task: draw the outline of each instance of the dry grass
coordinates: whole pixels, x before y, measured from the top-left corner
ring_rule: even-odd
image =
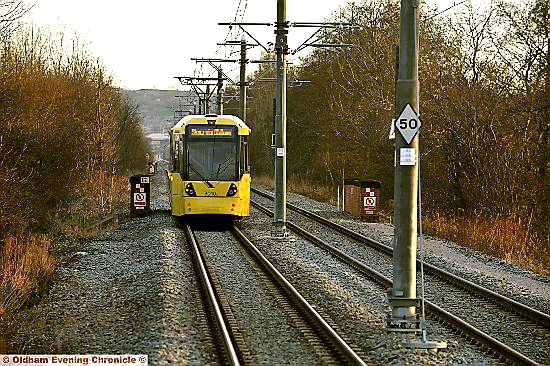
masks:
[[[327,186],[316,183],[313,183],[299,176],[290,176],[287,181],[287,190],[290,192],[302,195],[318,201],[332,204],[336,204],[336,191]],[[253,183],[273,189],[273,178],[271,177],[262,176],[256,177],[253,178]]]
[[[266,187],[270,189],[273,189],[274,185],[274,182],[272,177],[264,176],[253,176],[252,178],[252,182],[253,184],[262,186]]]
[[[547,259],[550,253],[550,244],[539,239],[529,233],[517,220],[507,219],[489,219],[479,216],[447,217],[440,215],[423,217],[423,226],[425,233],[431,235],[450,240],[460,245],[477,250],[535,272],[546,275],[550,275],[550,263]]]
[[[56,262],[50,253],[51,239],[44,235],[38,235],[27,233],[23,233],[16,235],[11,234],[5,236],[3,242],[0,253],[0,263],[1,267],[0,280],[0,318],[7,313],[13,313],[23,306],[33,295],[42,293],[55,270]]]
[[[35,300],[47,293],[49,284],[58,262],[53,256],[50,249],[54,239],[65,238],[75,239],[94,236],[99,233],[97,228],[89,228],[90,223],[115,211],[121,211],[127,208],[129,198],[127,177],[117,176],[110,179],[100,186],[82,188],[81,199],[75,201],[66,213],[57,217],[52,224],[50,236],[33,234],[29,232],[5,235],[0,244],[0,318],[7,314],[13,314],[31,300]]]
[[[120,176],[112,176],[108,179],[93,181],[86,181],[79,185],[77,192],[77,199],[73,200],[66,211],[61,215],[56,218],[55,225],[52,231],[58,233],[58,236],[66,238],[83,238],[94,237],[98,234],[92,226],[90,231],[90,226],[104,218],[114,213],[122,213],[128,211],[129,203],[129,185],[127,176]]]

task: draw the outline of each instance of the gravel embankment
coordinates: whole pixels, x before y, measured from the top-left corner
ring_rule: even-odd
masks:
[[[114,231],[104,233],[99,239],[84,243],[73,259],[58,269],[58,277],[44,303],[21,312],[14,320],[6,332],[10,353],[48,354],[53,353],[76,354],[149,354],[150,365],[177,364],[211,364],[215,362],[209,334],[204,325],[204,317],[191,260],[183,232],[178,227],[178,222],[169,214],[164,186],[155,181],[156,198],[151,206],[157,210],[149,216],[124,220]]]
[[[11,353],[121,354],[125,353],[148,354],[151,365],[184,364],[217,364],[209,333],[205,327],[204,316],[188,248],[178,222],[170,216],[163,176],[160,172],[154,185],[153,212],[150,216],[123,220],[116,229],[103,233],[100,238],[82,244],[71,260],[61,267],[47,299],[42,303],[21,312],[4,332]],[[302,240],[289,243],[264,239],[270,234],[272,219],[252,208],[252,216],[242,221],[240,226],[299,290],[357,346],[367,355],[369,364],[415,365],[420,364],[496,364],[495,360],[485,355],[480,347],[473,345],[436,322],[428,322],[428,339],[448,341],[448,349],[440,352],[413,351],[403,347],[401,335],[385,333],[385,318],[389,311],[385,291],[330,255]],[[221,279],[241,328],[246,329],[250,337],[250,348],[257,364],[320,364],[314,356],[300,353],[299,332],[281,318],[269,316],[282,311],[272,299],[263,305],[248,294],[263,299],[267,290],[253,273],[249,273],[243,266],[243,254],[234,248],[225,248],[228,239],[218,232],[200,233],[208,237],[220,235],[208,248],[208,257],[224,274]],[[444,241],[426,238],[427,261],[443,265],[457,273],[466,274],[471,280],[506,295],[511,295],[545,312],[550,312],[550,279],[521,270],[505,263]],[[393,229],[390,225],[361,223],[338,211],[335,207],[290,194],[288,200],[365,234],[385,243],[390,244]],[[289,344],[276,343],[271,332],[278,328],[291,330]],[[262,323],[273,321],[266,333],[261,333]],[[272,358],[272,353],[289,351],[278,359]]]
[[[426,275],[426,297],[445,309],[473,324],[519,350],[523,351],[535,359],[545,364],[550,362],[545,350],[550,347],[550,343],[548,330],[538,327],[529,327],[522,318],[502,311],[499,307],[483,301],[454,287],[431,276]],[[365,246],[348,239],[341,235],[325,228],[321,225],[292,212],[288,212],[288,219],[303,228],[315,234],[329,244],[335,246],[352,257],[390,278],[392,277],[392,259]],[[266,206],[272,205],[271,201],[255,196],[254,200]],[[335,212],[329,213],[324,206],[322,215],[329,216],[334,220],[339,214]],[[353,227],[353,220],[340,218],[339,221],[347,221],[348,226]],[[313,209],[319,211],[319,203],[314,203]],[[436,240],[432,240],[432,247],[437,249]],[[382,304],[388,304],[384,294],[382,294],[383,299]],[[281,264],[285,268],[294,268],[289,264]],[[280,253],[273,254],[273,258],[280,258]],[[373,237],[372,233],[365,231],[366,236]],[[300,258],[300,264],[308,261]],[[379,226],[376,224],[367,224],[367,226]],[[340,280],[345,284],[345,276]],[[303,198],[299,205],[304,206]],[[319,289],[311,291],[314,295]],[[365,277],[362,281],[370,281]],[[302,249],[298,252],[303,253],[305,249]],[[339,278],[335,275],[329,278]],[[416,282],[421,283],[419,277]],[[300,281],[299,275],[295,278]],[[440,243],[444,247],[445,243]],[[307,287],[305,291],[310,291]]]
[[[436,265],[478,284],[506,296],[510,297],[550,315],[550,276],[544,276],[527,271],[504,261],[458,245],[449,241],[427,236],[423,242],[426,255],[426,262]],[[303,208],[314,212],[329,219],[334,219],[338,224],[352,229],[362,234],[387,245],[392,247],[393,226],[388,224],[365,223],[353,218],[349,214],[340,212],[336,207],[294,194],[288,194],[288,201]]]
[[[469,344],[436,323],[430,324],[429,340],[446,340],[449,345],[448,350],[435,353],[423,351],[413,351],[404,347],[401,336],[386,333],[385,329],[388,310],[385,290],[363,277],[350,267],[308,242],[300,239],[290,243],[270,240],[260,240],[271,227],[271,218],[254,211],[255,220],[243,222],[242,227],[254,240],[258,246],[275,265],[324,317],[328,318],[332,324],[367,355],[369,364],[456,364],[494,364],[495,360],[487,357],[480,348]]]

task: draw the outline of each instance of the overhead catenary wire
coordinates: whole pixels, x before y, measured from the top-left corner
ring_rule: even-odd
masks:
[[[244,6],[242,10],[241,9],[242,0],[239,0],[239,3],[236,10],[233,22],[235,22],[233,23],[242,22],[245,16],[248,4],[248,0],[244,0]],[[242,34],[242,29],[229,27],[229,29],[224,39],[224,43],[226,43],[233,30],[234,33],[232,39],[238,39]],[[224,44],[225,53],[225,57],[227,57],[227,46],[226,48]],[[235,46],[231,46],[231,51],[229,52],[233,52]],[[239,17],[239,12],[241,13],[240,15],[240,19],[238,19]],[[220,50],[221,46],[217,49]]]
[[[239,0],[233,18],[233,22],[227,23],[219,23],[219,25],[228,25],[229,29],[226,34],[222,43],[218,43],[218,46],[213,55],[220,55],[221,48],[224,47],[225,58],[229,58],[239,51],[235,51],[236,47],[240,46],[240,42],[236,41],[233,45],[232,42],[227,39],[237,39],[240,35],[245,35],[255,41],[257,45],[262,47],[264,52],[269,53],[274,52],[274,44],[270,42],[267,43],[267,47],[257,40],[244,26],[249,25],[267,25],[271,26],[275,23],[258,23],[242,22],[244,21],[248,5],[248,0]],[[340,41],[340,43],[335,43],[327,42],[326,37],[341,29],[355,27],[352,23],[337,21],[331,22],[296,22],[288,23],[288,26],[295,27],[312,27],[319,28],[303,43],[298,48],[293,51],[289,50],[289,54],[294,55],[308,46],[327,48],[350,48],[352,45],[345,44]],[[195,66],[194,76],[199,76],[206,75],[211,76],[221,69],[221,66],[206,70],[201,67]],[[327,33],[321,35],[320,32]],[[228,71],[223,72],[228,75]],[[327,32],[327,29],[332,29]]]
[[[232,37],[237,38],[242,34],[242,30],[237,27],[230,27],[224,38],[223,45],[218,45],[218,48],[214,51],[214,55],[217,55],[220,51],[223,46],[224,48],[224,57],[228,57],[228,52],[226,43],[229,37],[231,36],[232,32],[236,32]],[[246,12],[248,4],[248,0],[239,0],[235,13],[233,22],[236,23],[238,20],[241,21],[244,19]],[[229,54],[232,54],[234,46],[230,46]],[[197,64],[196,66],[193,75],[197,77]],[[202,64],[200,68],[201,70],[201,76],[202,74]],[[212,76],[211,72],[208,76]]]
[[[423,20],[426,21],[427,21],[438,16],[455,7],[467,2],[467,0],[465,0],[458,3],[454,2],[453,1],[453,5],[431,16]]]

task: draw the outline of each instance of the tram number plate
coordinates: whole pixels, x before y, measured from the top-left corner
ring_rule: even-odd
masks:
[[[213,197],[217,196],[217,192],[206,192],[205,195],[205,197]]]

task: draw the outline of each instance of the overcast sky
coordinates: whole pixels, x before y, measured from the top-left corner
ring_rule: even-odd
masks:
[[[230,48],[218,47],[217,43],[223,42],[229,30],[228,26],[219,26],[218,22],[233,22],[238,8],[237,21],[252,22],[274,22],[276,18],[276,0],[158,0],[154,2],[141,0],[102,0],[86,1],[64,0],[36,0],[36,5],[26,19],[38,26],[57,27],[63,24],[71,33],[75,32],[88,43],[88,49],[113,73],[117,85],[128,89],[159,88],[183,88],[173,76],[192,76],[198,65],[189,58],[235,58],[236,55],[227,54]],[[341,6],[345,5],[350,0],[287,0],[287,20],[291,22],[321,22]],[[264,45],[274,41],[273,27],[261,26],[250,26],[245,29]],[[295,48],[308,38],[312,31],[291,27],[288,38],[290,47]],[[454,0],[428,0],[428,4],[437,4],[440,9],[446,9]],[[224,64],[224,70],[237,78],[237,64]],[[214,71],[208,64],[202,64],[203,73],[209,74]],[[249,58],[258,58],[260,50],[257,46]],[[306,49],[296,56],[307,54]]]

